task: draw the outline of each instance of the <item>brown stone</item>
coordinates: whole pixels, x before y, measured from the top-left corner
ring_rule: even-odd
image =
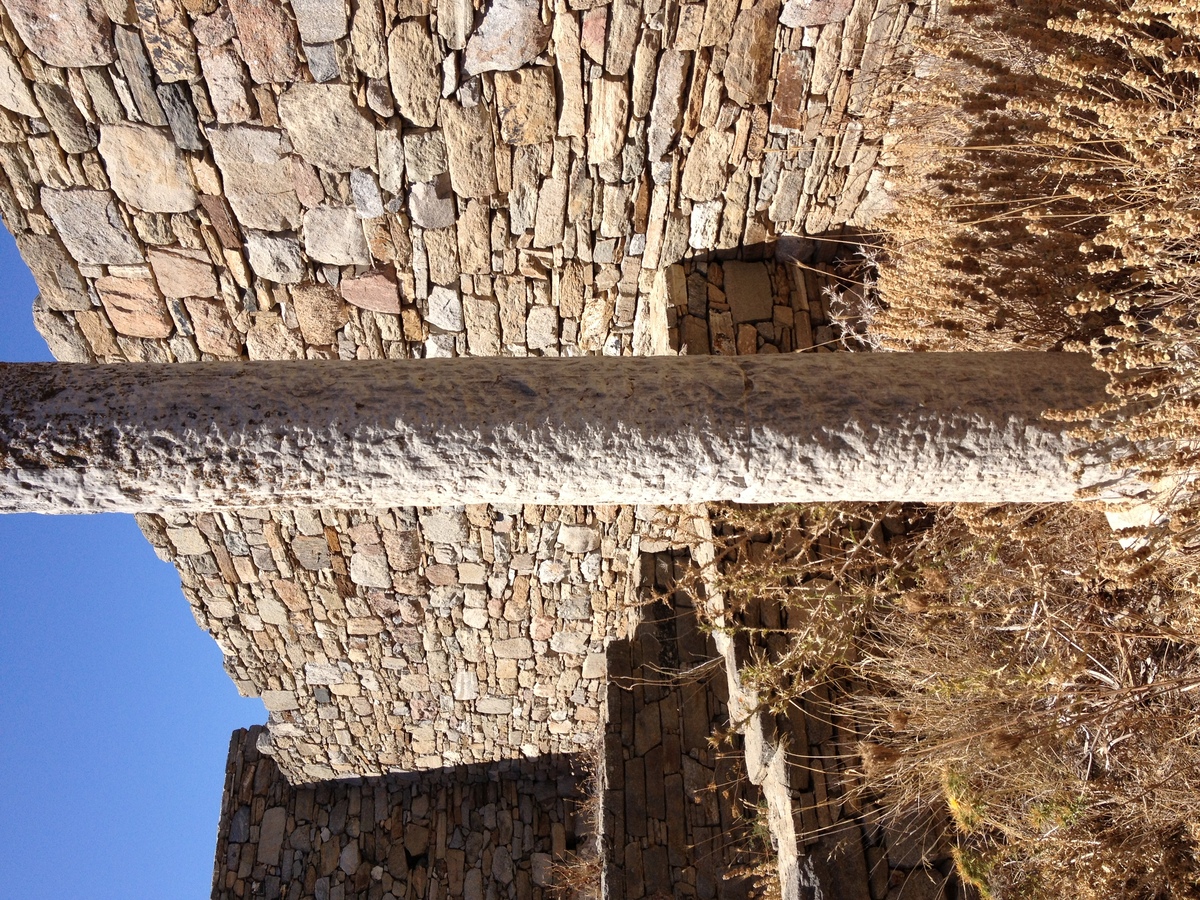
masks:
[[[349,313],[341,297],[331,286],[310,283],[293,287],[291,293],[297,319],[302,335],[307,343],[315,345],[330,345],[336,342],[338,330],[349,320]]]
[[[459,263],[463,272],[470,274],[487,274],[491,272],[490,223],[489,207],[486,202],[471,200],[466,205],[463,215],[458,223],[457,231]]]
[[[340,286],[342,294],[346,301],[357,307],[379,313],[396,314],[400,313],[399,290],[395,278],[382,272],[373,272],[359,277],[343,279]]]
[[[200,204],[208,215],[212,227],[216,233],[223,247],[232,250],[240,249],[242,245],[240,233],[234,222],[228,206],[222,197],[213,195],[201,194],[199,198]]]
[[[699,133],[687,155],[680,183],[680,192],[684,197],[701,202],[715,199],[725,187],[725,170],[729,163],[734,141],[734,134],[713,128],[704,130]]]
[[[299,77],[298,50],[298,36],[292,19],[284,10],[279,0],[229,0],[229,6],[241,44],[242,56],[249,68],[251,76],[259,84],[295,81]]]
[[[183,302],[192,321],[197,346],[202,352],[225,358],[241,357],[243,348],[241,335],[235,329],[221,300],[203,297],[188,297]]]
[[[122,200],[134,207],[149,212],[186,212],[196,207],[196,194],[192,187],[190,174],[182,155],[168,130],[139,125],[107,125],[102,127],[98,150],[104,159],[113,190]]]
[[[724,70],[725,86],[730,98],[743,107],[766,103],[769,98],[774,44],[779,12],[778,0],[761,0],[758,4],[739,13],[735,23]]]
[[[277,313],[258,315],[246,336],[246,350],[250,359],[272,360],[295,359],[303,359],[304,349],[298,337],[289,330]]]
[[[350,37],[355,65],[371,79],[387,78],[388,73],[388,46],[383,6],[379,0],[360,0],[356,3],[352,21]],[[402,17],[408,17],[409,14],[397,12]],[[393,8],[389,4],[389,16]],[[425,15],[428,13],[417,13],[416,15]]]
[[[25,232],[14,236],[22,257],[34,276],[43,297],[50,308],[58,311],[90,309],[92,305],[84,282],[57,234],[41,235]]]
[[[473,107],[464,107],[450,99],[441,103],[441,116],[446,143],[451,182],[455,193],[465,198],[486,198],[497,192],[494,150],[489,109],[481,103]]]
[[[8,47],[0,46],[0,106],[26,116],[37,117],[42,114],[34,98],[29,85]]]
[[[199,73],[195,41],[183,9],[175,0],[133,0],[138,16],[140,29],[152,64],[160,81],[168,83],[191,80]]]
[[[435,124],[441,90],[440,60],[425,26],[415,21],[405,21],[398,24],[388,37],[388,63],[393,94],[400,114],[413,124],[429,128]]]
[[[613,76],[624,77],[628,72],[632,63],[633,55],[642,26],[642,3],[638,0],[612,0],[605,51],[603,62],[608,73]]]
[[[288,89],[279,99],[279,115],[296,150],[306,161],[326,171],[347,172],[355,168],[374,168],[376,163],[376,144],[374,127],[362,110],[356,105],[349,85],[298,83]]]
[[[94,131],[88,126],[68,89],[51,83],[36,83],[33,88],[41,108],[63,151],[70,154],[84,153],[96,146],[96,137]]]
[[[75,316],[78,326],[97,357],[101,359],[119,356],[121,351],[115,337],[115,333],[104,313],[98,310],[79,310]]]
[[[813,58],[809,51],[784,51],[780,56],[774,95],[772,99],[770,120],[773,130],[795,130],[803,128],[805,123],[805,108],[810,88],[810,80],[813,69]]]
[[[553,70],[547,67],[532,67],[509,72],[497,72],[494,81],[501,136],[504,141],[517,145],[532,145],[553,139],[556,121]]]
[[[267,230],[286,230],[296,228],[300,223],[300,205],[294,190],[293,175],[285,139],[281,131],[253,126],[232,125],[208,130],[207,134],[215,160],[222,173],[226,197],[243,227]]]
[[[465,51],[463,69],[469,75],[494,70],[514,70],[535,58],[545,49],[549,41],[551,28],[541,22],[541,4],[536,0],[493,0],[478,28],[468,41]]]
[[[218,286],[210,259],[204,251],[178,247],[167,249],[149,249],[147,255],[156,280],[160,289],[166,297],[173,298],[216,296]]]
[[[733,322],[737,324],[771,320],[773,312],[774,300],[769,274],[766,265],[760,262],[749,262],[729,261],[724,264],[724,288]]]
[[[111,322],[118,333],[129,337],[150,338],[165,338],[170,336],[174,329],[174,325],[166,305],[151,278],[128,278],[105,276],[95,280],[95,287]]]
[[[598,64],[603,65],[604,59],[604,50],[607,33],[608,11],[607,5],[603,5],[588,10],[584,13],[579,38],[579,47],[590,59]]]
[[[580,28],[575,14],[567,10],[560,10],[554,18],[553,31],[555,58],[562,103],[558,121],[558,134],[565,137],[584,137],[586,130],[580,50]]]
[[[115,58],[115,51],[112,41],[112,26],[100,3],[95,0],[4,0],[3,4],[22,40],[31,51],[44,62],[58,67],[88,67],[109,65]]]
[[[699,46],[706,47],[726,44],[730,37],[730,29],[739,10],[738,0],[712,0],[705,4],[703,24],[702,29],[698,42]]]

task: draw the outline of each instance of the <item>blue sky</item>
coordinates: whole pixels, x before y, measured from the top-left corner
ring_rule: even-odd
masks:
[[[223,670],[216,643],[194,623],[173,567],[158,560],[129,515],[88,516],[0,515],[0,838],[0,897],[27,900],[186,900],[209,897],[226,752],[231,730],[266,720],[260,700],[240,698]],[[6,231],[0,231],[0,361],[50,360],[46,346],[32,326],[31,305],[37,289]]]

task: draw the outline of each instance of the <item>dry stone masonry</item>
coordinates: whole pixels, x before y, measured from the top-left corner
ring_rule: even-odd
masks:
[[[769,262],[718,262],[711,253],[760,260],[782,236],[783,255],[811,257],[791,236],[866,220],[884,201],[878,121],[887,99],[875,76],[927,12],[923,4],[891,0],[738,4],[497,2],[485,7],[423,0],[374,0],[349,8],[339,0],[144,0],[140,3],[9,0],[0,28],[0,208],[44,290],[35,316],[59,359],[191,362],[203,358],[389,358],[419,356],[621,354],[653,347],[699,353],[785,352],[810,346],[827,316],[812,280]],[[726,264],[747,287],[725,294]]]
[[[878,78],[929,13],[929,0],[490,0],[0,0],[0,212],[41,287],[33,318],[58,360],[88,362],[785,353],[833,345],[828,295],[838,244],[807,239],[865,223],[885,206],[887,84]],[[177,565],[196,620],[217,639],[237,687],[268,705],[269,729],[234,735],[214,878],[214,898],[539,898],[586,837],[569,802],[582,756],[603,757],[606,836],[609,896],[733,897],[740,888],[718,871],[735,855],[711,842],[733,822],[732,806],[699,786],[728,772],[697,736],[702,724],[688,688],[624,686],[667,646],[636,612],[639,587],[650,548],[671,557],[672,523],[644,506],[264,510],[140,515],[139,523],[160,554]],[[834,878],[831,896],[883,900],[889,887],[872,876],[869,893]],[[615,798],[639,770],[648,781],[645,811]],[[723,715],[719,688],[704,693],[708,721]],[[673,625],[679,647],[700,645],[681,618]]]

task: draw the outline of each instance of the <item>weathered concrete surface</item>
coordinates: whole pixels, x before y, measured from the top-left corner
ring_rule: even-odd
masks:
[[[1065,354],[1001,353],[989,354],[822,354],[750,358],[501,360],[497,359],[114,366],[4,365],[0,370],[0,510],[69,512],[247,507],[369,507],[501,502],[554,504],[740,502],[814,502],[845,500],[1054,502],[1071,499],[1079,484],[1068,456],[1078,447],[1059,424],[1039,418],[1049,408],[1080,408],[1104,398],[1104,380],[1083,357]],[[1083,476],[1089,484],[1108,474],[1093,469]]]

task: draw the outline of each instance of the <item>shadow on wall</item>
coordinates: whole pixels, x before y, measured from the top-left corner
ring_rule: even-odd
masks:
[[[465,900],[540,900],[552,896],[549,888],[557,867],[572,859],[588,831],[579,814],[584,798],[584,756],[560,755],[292,787],[256,745],[263,728],[236,731],[231,740],[214,869],[213,900],[402,900],[461,898]]]

